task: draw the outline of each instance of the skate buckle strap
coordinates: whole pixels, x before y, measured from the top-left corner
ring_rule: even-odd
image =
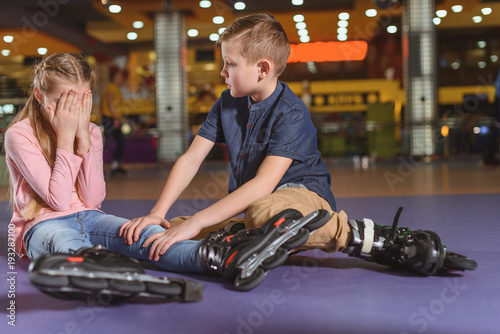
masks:
[[[371,219],[363,218],[364,226],[363,239],[363,243],[361,251],[361,255],[369,257],[374,243],[374,223]]]

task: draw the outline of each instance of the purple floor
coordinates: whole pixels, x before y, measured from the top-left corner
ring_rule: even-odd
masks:
[[[205,295],[203,301],[195,303],[121,304],[102,307],[88,302],[58,300],[42,294],[28,282],[27,271],[29,261],[17,259],[15,263],[16,274],[10,276],[7,261],[7,223],[9,219],[8,203],[0,201],[1,245],[0,297],[2,313],[0,333],[45,333],[49,334],[106,333],[190,333],[289,333],[475,333],[500,333],[500,273],[498,241],[500,226],[498,219],[500,194],[486,195],[409,196],[405,197],[338,198],[338,208],[344,210],[353,218],[368,217],[379,223],[391,224],[397,206],[405,206],[399,224],[414,229],[431,229],[436,231],[450,250],[468,255],[479,263],[476,271],[426,278],[392,270],[386,267],[347,257],[343,254],[327,254],[316,251],[310,251],[291,257],[285,265],[269,272],[263,283],[255,289],[246,293],[232,291],[218,277],[195,275],[181,275],[149,270],[150,274],[157,276],[186,277],[202,281],[205,285]],[[106,201],[102,207],[107,212],[128,217],[142,216],[153,205],[153,201]],[[9,304],[15,300],[15,327],[9,325]],[[10,285],[7,280],[12,276],[15,280],[15,297],[9,295]],[[180,201],[177,205],[190,206],[190,201]]]

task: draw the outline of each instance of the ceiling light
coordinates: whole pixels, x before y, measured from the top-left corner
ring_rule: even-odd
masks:
[[[226,27],[221,27],[220,29],[219,27],[218,34],[221,35],[226,29]]]
[[[306,43],[310,41],[310,37],[307,35],[303,35],[305,36],[302,36],[299,38],[302,43]]]
[[[133,24],[132,24],[135,29],[140,29],[144,27],[144,23],[141,21],[134,21]]]
[[[224,18],[221,16],[217,16],[213,17],[213,23],[217,24],[221,24],[224,23]]]
[[[436,10],[436,15],[441,18],[442,18],[446,17],[447,13],[447,11],[445,10],[438,10],[437,12]]]
[[[486,62],[482,61],[480,61],[479,63],[478,61],[478,66],[480,69],[484,69],[486,66],[487,65]]]
[[[300,14],[296,14],[295,16],[294,14],[293,20],[296,22],[300,22],[304,21],[305,18],[304,15]]]
[[[302,29],[298,30],[298,35],[300,36],[304,36],[308,35],[308,30],[306,29]]]
[[[138,36],[138,34],[134,32],[131,32],[127,33],[127,39],[132,40],[136,40]]]
[[[439,25],[441,23],[441,19],[437,17],[435,18],[433,18],[433,22],[435,25]]]
[[[346,28],[348,25],[348,21],[338,21],[338,26],[342,28]]]
[[[237,10],[244,10],[246,8],[246,4],[243,2],[237,2],[234,4],[234,8]]]
[[[341,36],[340,33],[337,37],[338,40],[341,41],[346,41],[347,39],[347,35],[342,34]]]
[[[3,56],[9,56],[10,52],[10,50],[2,50],[1,53]]]
[[[391,34],[392,34],[396,33],[398,29],[397,30],[397,26],[393,25],[391,25],[387,27],[387,32]]]
[[[203,0],[199,2],[199,6],[202,8],[207,8],[211,7],[211,1],[205,0]]]
[[[492,55],[491,54],[490,59],[492,62],[497,62],[499,59],[500,58],[496,55]]]
[[[292,4],[297,6],[302,5],[303,5],[303,0],[292,0],[291,2]]]
[[[13,41],[14,37],[9,35],[7,35],[3,37],[3,40],[7,43],[11,43]]]
[[[482,21],[482,17],[480,16],[476,16],[472,17],[473,22],[476,23],[480,23]]]
[[[375,9],[369,9],[365,11],[365,15],[368,17],[373,17],[377,16],[377,10]]]
[[[121,10],[121,6],[117,5],[110,5],[108,8],[111,13],[119,13]]]
[[[210,33],[209,39],[212,41],[217,41],[219,39],[219,35],[216,33],[212,33],[211,35]]]
[[[488,7],[484,7],[486,8],[482,8],[481,11],[483,15],[488,15],[492,13],[492,9]]]
[[[485,48],[487,44],[486,41],[478,41],[477,44],[479,48]]]
[[[451,63],[451,68],[454,70],[458,70],[456,69],[460,68],[461,64],[459,61],[455,61]]]
[[[298,30],[303,29],[305,29],[307,25],[306,24],[305,22],[297,22],[299,23],[295,23],[297,24],[295,25]]]
[[[37,51],[40,55],[44,55],[47,54],[48,51],[47,48],[41,47],[37,49]]]
[[[341,20],[348,20],[350,16],[349,13],[345,12],[343,12],[339,14],[338,17]]]
[[[458,13],[462,12],[463,8],[463,6],[461,5],[455,5],[451,7],[451,8],[454,13]]]
[[[190,37],[194,37],[198,36],[199,33],[197,29],[190,29],[187,31],[187,35]]]
[[[310,73],[314,74],[317,73],[317,68],[314,62],[313,61],[309,61],[308,63],[307,61],[307,68],[310,72]]]
[[[348,28],[343,28],[341,27],[337,29],[337,33],[340,35],[346,35],[348,30],[346,29]]]

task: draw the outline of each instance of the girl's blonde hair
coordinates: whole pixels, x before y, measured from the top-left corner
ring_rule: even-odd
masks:
[[[71,53],[59,53],[50,55],[43,59],[35,65],[34,72],[33,87],[35,87],[43,94],[48,94],[56,87],[58,83],[65,82],[76,84],[89,84],[91,90],[95,84],[95,74],[93,69],[88,62],[83,54]],[[48,120],[45,119],[42,113],[42,106],[37,100],[33,91],[22,109],[17,114],[9,125],[9,127],[18,122],[27,118],[31,119],[32,125],[45,158],[50,167],[54,167],[56,147],[54,130]],[[47,206],[38,194],[34,193],[34,197],[23,210],[22,215],[25,220],[31,220],[37,217],[41,209]],[[10,178],[10,195],[11,203],[13,203],[13,196],[12,181]]]
[[[249,63],[255,63],[264,58],[270,59],[275,67],[275,75],[278,76],[283,72],[286,67],[290,52],[290,44],[286,34],[280,23],[272,15],[261,13],[244,16],[237,19],[230,24],[220,36],[216,44],[219,48],[224,41],[233,40],[238,46],[240,52]]]

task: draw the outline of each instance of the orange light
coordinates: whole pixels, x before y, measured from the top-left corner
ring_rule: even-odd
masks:
[[[344,42],[326,42],[304,43],[296,45],[291,44],[291,52],[287,63],[298,62],[305,62],[344,61],[363,60],[366,56],[368,45],[366,41],[346,41]]]

